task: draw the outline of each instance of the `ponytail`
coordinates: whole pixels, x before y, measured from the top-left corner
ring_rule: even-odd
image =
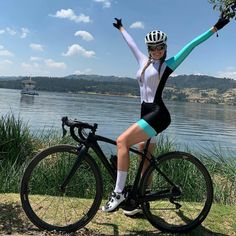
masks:
[[[145,71],[149,66],[152,62],[152,59],[150,54],[149,53],[149,58],[147,62],[142,71],[141,76],[141,82],[144,78],[144,75]]]
[[[142,71],[141,76],[141,82],[144,78],[144,74],[146,70],[153,61],[152,56],[151,58],[151,54],[149,54],[149,58],[147,62]],[[158,69],[159,78],[158,78],[160,81],[160,76],[162,64],[163,64],[166,58],[167,54],[166,49],[165,52],[162,58],[160,58],[160,63]]]

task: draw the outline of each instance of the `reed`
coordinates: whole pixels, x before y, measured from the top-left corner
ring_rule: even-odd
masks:
[[[203,149],[199,157],[206,166],[211,175],[213,181],[214,189],[214,200],[216,203],[227,204],[236,204],[236,153],[228,151],[226,157],[225,151],[219,146],[213,146],[213,147],[205,149],[205,153]]]
[[[65,143],[75,145],[75,142],[68,136],[64,138],[61,137],[61,133],[57,133],[54,131],[48,132],[44,131],[32,134],[30,132],[27,124],[24,124],[20,118],[16,118],[11,114],[0,117],[0,193],[12,192],[19,193],[19,185],[25,168],[35,154],[46,147],[56,145],[60,143]],[[214,201],[223,204],[236,204],[236,155],[232,153],[231,157],[226,157],[224,152],[220,147],[214,148],[206,147],[205,150],[193,151],[190,148],[186,147],[186,151],[189,152],[201,159],[209,171],[212,177],[214,185]],[[163,153],[176,150],[178,149],[174,141],[165,135],[160,135],[157,140],[157,147],[154,153],[157,156]],[[101,170],[104,182],[104,196],[107,197],[114,187],[114,184],[103,166],[93,153],[91,154],[97,162]],[[136,173],[138,164],[138,157],[131,155],[131,164],[128,176],[128,183],[131,183]],[[175,172],[175,168],[181,168],[178,166],[172,166],[171,171]],[[185,177],[186,169],[182,176],[178,176],[180,179]],[[43,177],[44,171],[37,172]],[[60,169],[64,169],[63,162],[60,165]],[[50,173],[50,170],[45,170],[45,172]],[[50,176],[48,176],[48,181],[50,181]],[[187,170],[191,174],[191,170]]]
[[[7,115],[0,117],[0,178],[1,192],[5,192],[14,191],[18,190],[18,182],[22,175],[22,169],[27,159],[33,156],[34,145],[34,141],[31,136],[28,126],[22,122],[22,121],[19,117],[17,118],[12,114],[7,114]]]

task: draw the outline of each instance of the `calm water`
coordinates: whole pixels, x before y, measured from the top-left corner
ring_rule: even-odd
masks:
[[[110,96],[79,94],[71,94],[44,92],[40,92],[40,96],[30,97],[21,97],[19,90],[0,89],[0,116],[10,112],[20,116],[30,127],[31,131],[50,130],[52,129],[61,131],[61,117],[66,116],[88,122],[98,123],[98,133],[111,138],[115,138],[139,118],[140,106],[138,98],[129,98]],[[170,127],[164,132],[181,147],[189,146],[191,148],[222,146],[220,148],[236,152],[236,106],[205,104],[174,102],[165,102],[172,116],[172,122]]]

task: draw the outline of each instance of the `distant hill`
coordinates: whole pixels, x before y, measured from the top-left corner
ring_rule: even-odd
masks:
[[[166,85],[164,92],[164,98],[171,100],[196,102],[209,103],[224,103],[234,105],[236,105],[236,80],[223,78],[219,78],[203,75],[180,75],[175,77],[170,77]],[[35,77],[31,78],[36,82],[36,87],[38,91],[69,92],[78,93],[80,92],[119,95],[130,96],[139,96],[139,88],[136,79],[124,77],[92,75],[70,75],[65,77]],[[0,88],[22,89],[21,81],[27,78],[25,77],[0,77]]]
[[[180,76],[173,77],[170,79],[168,81],[169,86],[174,87],[180,89],[185,88],[189,88],[208,89],[217,89],[222,92],[224,92],[228,90],[229,89],[236,88],[236,80],[225,78],[219,78],[210,76],[202,75],[178,75]]]

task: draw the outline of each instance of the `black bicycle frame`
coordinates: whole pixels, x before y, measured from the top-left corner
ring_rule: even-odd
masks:
[[[116,146],[116,142],[114,140],[101,136],[90,133],[89,134],[86,140],[81,143],[78,147],[78,155],[74,164],[71,170],[66,177],[61,186],[61,189],[64,190],[78,168],[82,160],[84,155],[88,152],[90,148],[94,151],[101,161],[107,170],[111,177],[114,182],[116,181],[116,173],[98,143],[98,141],[105,142]],[[148,140],[143,152],[139,151],[130,147],[130,152],[140,155],[142,159],[139,165],[137,172],[132,188],[131,193],[136,196],[138,190],[139,185],[142,171],[145,159],[146,159],[153,165],[154,165],[156,170],[165,178],[167,182],[171,184],[171,186],[176,187],[176,186],[158,167],[158,161],[155,161],[152,154],[150,160],[147,156],[150,140]],[[152,201],[165,198],[170,198],[176,195],[169,190],[171,189],[167,189],[157,192],[154,194],[145,195],[145,196],[138,199],[139,203],[148,201]]]

